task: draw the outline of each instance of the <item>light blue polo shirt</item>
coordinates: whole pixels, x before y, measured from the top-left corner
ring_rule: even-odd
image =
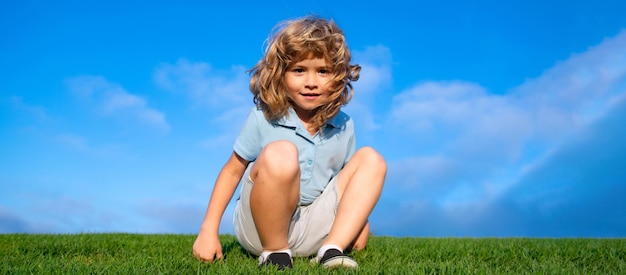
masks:
[[[269,143],[280,140],[288,140],[297,146],[299,155],[299,161],[301,172],[301,194],[300,205],[310,205],[323,191],[332,177],[336,176],[355,152],[355,141],[353,120],[346,114],[340,111],[335,117],[329,119],[322,132],[318,132],[314,137],[309,134],[293,109],[289,109],[288,115],[276,121],[268,121],[261,110],[254,106],[250,112],[235,142],[233,149],[242,158],[249,161],[255,161],[263,148]]]

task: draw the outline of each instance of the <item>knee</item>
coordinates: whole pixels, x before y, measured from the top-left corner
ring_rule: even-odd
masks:
[[[366,147],[360,148],[355,155],[358,154],[362,161],[363,161],[363,165],[367,167],[367,169],[371,169],[378,172],[382,174],[386,174],[387,169],[387,165],[385,160],[382,155],[377,152],[374,148],[367,146]]]
[[[257,158],[256,163],[262,165],[265,170],[269,171],[273,174],[280,174],[291,175],[299,172],[298,148],[294,144],[288,141],[281,140],[270,143],[265,146]]]

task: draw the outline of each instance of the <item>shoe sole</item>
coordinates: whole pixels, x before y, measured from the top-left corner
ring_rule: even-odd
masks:
[[[349,257],[335,257],[328,260],[321,265],[324,266],[322,267],[330,269],[337,268],[358,269],[358,265],[356,261]]]

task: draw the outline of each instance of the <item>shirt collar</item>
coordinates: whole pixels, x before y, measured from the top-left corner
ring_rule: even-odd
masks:
[[[331,126],[335,128],[339,128],[342,122],[343,117],[341,114],[341,112],[338,113],[338,114],[331,118],[327,120],[327,125]]]
[[[278,125],[289,127],[294,127],[294,128],[301,124],[297,115],[292,107],[289,107],[287,115],[275,121],[274,123]]]
[[[276,124],[283,126],[297,128],[301,123],[295,111],[292,107],[289,107],[288,114],[288,115],[281,118],[275,121],[275,125]],[[341,116],[341,111],[339,114],[329,119],[328,120],[325,126],[330,126],[334,128],[338,128],[342,121],[343,116]]]

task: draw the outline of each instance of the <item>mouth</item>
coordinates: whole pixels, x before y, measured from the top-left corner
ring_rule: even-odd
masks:
[[[301,93],[300,95],[304,97],[305,98],[309,99],[313,99],[318,97],[321,95],[317,93]]]

